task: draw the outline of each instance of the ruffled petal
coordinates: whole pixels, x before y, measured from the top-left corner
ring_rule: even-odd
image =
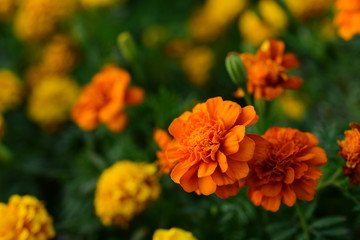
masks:
[[[215,170],[218,165],[217,162],[213,161],[208,162],[210,163],[206,163],[204,162],[200,163],[198,171],[198,176],[199,178],[207,176],[209,176],[214,173]]]
[[[228,169],[228,163],[226,155],[220,151],[218,151],[217,154],[217,160],[219,164],[220,168],[222,172],[226,172]]]
[[[278,195],[281,191],[282,189],[282,185],[284,185],[280,182],[271,182],[267,184],[262,186],[260,190],[263,195],[267,197],[274,197]]]
[[[198,179],[198,183],[199,189],[200,192],[205,195],[209,195],[215,192],[217,188],[217,187],[211,176],[206,176],[208,177],[203,177]]]
[[[227,175],[228,174],[223,173],[218,169],[216,169],[212,175],[211,175],[215,183],[219,186],[232,184],[237,180],[235,180]]]
[[[298,199],[306,201],[312,201],[316,192],[314,185],[313,186],[312,181],[300,180],[296,180],[292,185],[294,191]]]
[[[238,194],[240,188],[238,183],[236,181],[236,183],[228,185],[222,186],[217,186],[216,193],[217,196],[223,199],[226,199],[232,196],[234,196]]]
[[[185,191],[188,192],[192,192],[198,189],[199,187],[199,178],[197,177],[197,173],[198,167],[196,166],[192,166],[194,167],[189,168],[185,173],[180,179],[180,184]]]
[[[296,197],[295,193],[291,188],[289,185],[284,185],[283,188],[282,192],[283,198],[282,197],[284,204],[285,204],[290,207],[294,205],[296,201]]]
[[[253,158],[255,149],[255,142],[250,138],[246,136],[245,136],[243,140],[239,143],[239,147],[237,152],[234,154],[228,156],[229,159],[236,161],[241,161],[245,162],[250,160]]]
[[[236,121],[236,124],[239,125],[249,126],[256,123],[258,119],[256,112],[253,106],[247,106],[243,108],[242,109],[242,110]]]
[[[234,179],[239,180],[246,177],[247,176],[249,172],[249,168],[247,163],[238,161],[228,160],[228,171],[227,169],[226,174],[230,177]]]
[[[279,210],[281,201],[281,196],[280,194],[274,197],[263,197],[261,205],[263,206],[263,208],[269,211],[275,212]]]

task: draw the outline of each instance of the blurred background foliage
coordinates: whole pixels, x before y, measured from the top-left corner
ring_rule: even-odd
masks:
[[[271,115],[267,121],[268,127],[275,126],[291,127],[315,133],[328,155],[328,164],[322,168],[324,173],[314,202],[301,202],[313,239],[357,239],[360,235],[360,192],[358,187],[349,186],[347,178],[341,177],[330,185],[325,185],[332,175],[345,164],[337,154],[338,148],[336,141],[343,138],[343,131],[349,128],[347,123],[360,120],[360,61],[360,38],[356,37],[349,41],[345,41],[336,36],[336,30],[332,23],[334,14],[333,1],[281,1],[242,1],[190,0],[174,1],[156,0],[114,1],[104,5],[88,7],[83,0],[64,17],[58,18],[52,31],[40,37],[36,36],[29,39],[20,36],[16,24],[23,1],[18,0],[2,18],[0,24],[0,68],[12,70],[21,80],[24,88],[20,105],[3,113],[6,126],[0,149],[0,201],[5,203],[11,194],[32,194],[44,201],[48,210],[53,217],[57,233],[56,239],[128,239],[132,240],[149,239],[156,228],[180,227],[192,232],[198,239],[277,239],[304,239],[295,208],[282,207],[278,213],[271,213],[254,206],[245,196],[244,189],[238,196],[223,200],[213,196],[207,197],[186,193],[167,176],[161,177],[162,192],[160,198],[132,221],[127,229],[104,227],[95,215],[93,204],[96,182],[103,169],[122,159],[136,161],[155,162],[157,147],[153,140],[153,129],[158,128],[166,129],[174,118],[197,103],[218,95],[244,105],[244,101],[232,95],[237,90],[226,71],[224,63],[226,55],[230,52],[255,52],[259,44],[267,38],[279,38],[286,42],[286,51],[293,52],[300,58],[301,66],[294,71],[304,79],[303,87],[298,91],[287,92],[273,103]],[[111,133],[104,125],[91,132],[84,132],[69,120],[50,127],[29,118],[29,100],[31,93],[38,83],[30,83],[42,78],[41,71],[34,71],[32,75],[29,69],[41,66],[46,60],[44,49],[53,42],[56,35],[69,40],[70,57],[65,57],[71,66],[65,67],[59,75],[71,76],[81,86],[89,82],[91,78],[105,63],[116,63],[132,73],[132,83],[145,88],[146,100],[140,105],[127,109],[130,121],[125,130],[119,134]],[[117,46],[118,34],[125,31],[131,33],[137,45],[139,56],[137,60],[138,67],[128,62]],[[54,49],[49,61],[53,63],[58,55]]]

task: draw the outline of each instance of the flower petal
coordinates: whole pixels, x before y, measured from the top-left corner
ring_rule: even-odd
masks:
[[[249,188],[247,194],[249,198],[254,204],[254,205],[259,206],[260,206],[263,198],[263,193],[262,195],[261,191],[254,191],[250,189],[252,188]]]
[[[282,66],[283,66],[287,69],[292,69],[298,67],[300,64],[298,59],[295,54],[291,53],[285,53],[283,56]]]
[[[176,138],[180,138],[180,137],[183,132],[184,121],[179,117],[180,118],[175,118],[170,125],[168,129],[169,133]]]
[[[249,126],[256,123],[258,119],[256,112],[253,106],[247,106],[243,108],[242,109],[242,110],[236,121],[236,124],[240,125]]]
[[[237,136],[232,132],[228,132],[224,137],[224,138],[221,144],[221,151],[226,155],[232,154],[238,151],[239,147],[239,141]]]
[[[217,112],[216,112],[218,107],[220,103],[224,101],[223,100],[221,97],[217,97],[209,99],[206,102],[206,106],[209,114],[211,118],[215,119],[216,117],[217,119]]]
[[[207,176],[209,176],[214,173],[215,170],[218,165],[217,162],[213,161],[211,161],[207,163],[204,162],[200,163],[198,171],[198,176],[199,178]]]
[[[245,162],[250,160],[253,158],[255,149],[255,142],[250,138],[246,136],[245,136],[243,140],[239,143],[239,147],[238,151],[234,154],[228,156],[229,159],[237,161],[241,161]]]
[[[217,116],[223,121],[225,129],[229,129],[230,128],[234,125],[241,111],[241,106],[234,102],[230,101],[223,101],[223,102],[219,104],[216,110],[217,112]]]
[[[238,161],[228,160],[228,166],[229,166],[226,172],[226,174],[230,177],[234,179],[239,180],[246,177],[247,176],[249,172],[249,168],[247,163]]]
[[[306,162],[309,164],[315,166],[321,166],[327,163],[327,158],[326,153],[323,148],[318,147],[314,147],[308,150],[310,151],[307,152],[314,154],[314,157],[310,160]]]
[[[262,200],[262,204],[263,208],[269,211],[275,212],[279,210],[281,201],[281,196],[280,194],[274,197],[266,197],[264,196]]]
[[[197,173],[198,167],[196,166],[192,166],[194,167],[189,168],[187,172],[180,178],[180,184],[185,191],[188,192],[192,192],[198,189],[199,187]]]
[[[287,168],[286,169],[286,174],[284,179],[284,183],[289,184],[290,184],[294,181],[295,177],[295,172],[293,168],[289,167]]]
[[[218,169],[216,169],[212,175],[211,175],[215,183],[219,186],[231,184],[233,184],[235,180],[234,179],[229,177],[227,174],[223,173]]]
[[[294,191],[298,199],[306,201],[312,201],[316,192],[314,185],[312,183],[313,181],[300,180],[296,180],[292,185]]]
[[[217,187],[211,176],[206,176],[208,177],[203,177],[198,179],[198,183],[199,189],[200,192],[205,195],[209,195],[215,192]]]
[[[217,196],[223,199],[226,199],[232,196],[234,196],[238,194],[240,188],[238,182],[236,182],[233,184],[222,186],[217,186],[216,193]]]
[[[284,185],[283,188],[282,192],[283,196],[282,195],[283,199],[284,204],[285,204],[290,207],[294,205],[296,201],[296,197],[295,193],[291,188],[289,185]]]
[[[302,78],[293,76],[291,76],[286,79],[286,80],[282,85],[283,87],[288,88],[297,89],[301,87],[303,82]]]
[[[220,151],[218,151],[217,154],[217,160],[221,169],[222,172],[226,172],[228,169],[228,163],[226,155]]]
[[[180,183],[180,180],[183,175],[187,172],[190,167],[189,165],[189,167],[185,167],[180,163],[179,163],[172,169],[174,170],[172,170],[170,175],[172,180],[176,183]]]
[[[274,197],[278,195],[281,191],[282,189],[282,185],[284,185],[280,182],[270,182],[267,184],[262,186],[260,190],[263,195],[267,197]]]

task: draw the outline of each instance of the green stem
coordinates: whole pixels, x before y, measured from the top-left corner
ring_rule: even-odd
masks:
[[[265,131],[266,126],[265,121],[267,117],[266,118],[265,100],[261,99],[259,100],[255,100],[255,109],[257,113],[259,116],[259,120],[256,126],[257,126],[257,128],[258,134],[262,135]]]
[[[304,236],[306,240],[310,240],[310,237],[308,228],[306,220],[302,211],[298,203],[295,203],[295,207],[297,212],[298,218],[299,216],[300,223],[302,227],[304,234]]]
[[[335,182],[338,176],[341,175],[342,171],[341,167],[340,169],[339,167],[331,177],[330,177],[325,181],[320,184],[317,188],[317,190],[319,190],[331,185]]]

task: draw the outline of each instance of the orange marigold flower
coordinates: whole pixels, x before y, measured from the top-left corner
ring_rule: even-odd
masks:
[[[84,130],[91,130],[97,127],[101,123],[105,123],[109,129],[115,132],[119,132],[123,130],[127,121],[127,116],[124,111],[126,105],[136,105],[142,102],[144,95],[144,91],[138,87],[130,87],[130,74],[125,70],[113,65],[107,65],[98,73],[94,76],[90,84],[89,84],[84,88],[80,97],[74,107],[72,113],[73,120]]]
[[[171,162],[167,160],[166,154],[166,150],[169,144],[172,140],[171,136],[165,131],[160,129],[155,129],[154,134],[154,139],[156,143],[160,148],[162,150],[156,151],[156,155],[158,159],[156,163],[160,168],[160,172],[162,173],[166,173],[166,174],[170,173],[174,166],[175,166],[175,162]]]
[[[335,4],[338,10],[337,14],[334,21],[335,25],[337,25],[339,29],[339,34],[344,40],[348,40],[352,39],[355,34],[359,34],[360,32],[360,0],[337,0]]]
[[[245,66],[247,73],[247,86],[249,94],[254,94],[256,100],[264,98],[267,100],[271,100],[281,95],[285,87],[286,88],[291,88],[296,89],[301,87],[302,83],[302,78],[287,75],[287,71],[296,67],[299,65],[299,61],[295,55],[291,53],[284,53],[285,46],[284,42],[277,40],[272,40],[270,41],[265,41],[261,46],[256,55],[249,53],[245,53],[239,55]]]
[[[169,127],[169,132],[175,139],[167,145],[166,156],[169,162],[176,164],[170,174],[173,181],[181,185],[186,192],[191,192],[195,191],[199,194],[208,195],[215,193],[222,199],[238,194],[239,189],[238,181],[247,176],[249,171],[248,162],[253,156],[255,147],[255,142],[250,134],[245,134],[245,128],[257,122],[258,118],[254,109],[252,106],[242,107],[236,103],[231,101],[225,101],[220,97],[208,99],[205,103],[197,104],[192,110],[192,112],[186,112],[174,120]]]
[[[340,147],[340,150],[338,154],[343,157],[346,162],[346,165],[343,170],[344,175],[349,176],[352,184],[357,185],[359,184],[360,180],[360,124],[353,122],[350,124],[351,130],[347,130],[343,133],[345,133],[345,139],[341,141],[337,141]]]
[[[274,127],[266,131],[263,137],[267,142],[262,144],[266,146],[267,151],[262,151],[258,153],[250,163],[250,172],[247,181],[249,198],[255,205],[260,206],[267,210],[275,212],[279,209],[281,201],[288,206],[293,206],[297,199],[308,201],[312,201],[316,192],[315,187],[319,178],[322,176],[322,171],[316,167],[324,165],[327,161],[326,153],[322,148],[318,147],[318,140],[313,134],[306,132],[302,132],[295,129]]]

